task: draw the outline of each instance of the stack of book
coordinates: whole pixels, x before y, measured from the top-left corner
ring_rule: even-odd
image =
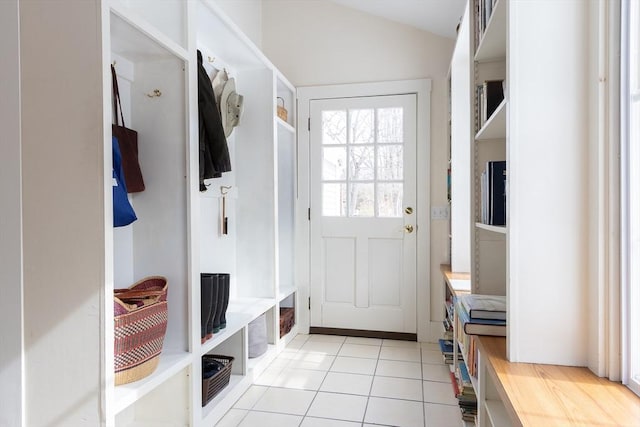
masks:
[[[453,333],[454,306],[453,304],[452,297],[449,297],[445,302],[445,307],[446,311],[445,316],[443,320],[443,329],[444,331],[443,336],[445,340],[454,340]]]
[[[462,415],[463,420],[474,422],[477,414],[477,398],[468,372],[464,362],[459,362],[456,370],[456,374],[459,394],[457,396],[458,402]]]
[[[445,363],[451,365],[453,364],[454,352],[453,341],[445,339],[440,339],[439,344],[443,358]],[[460,351],[458,351],[458,361],[463,360],[462,355]]]
[[[470,335],[506,336],[506,296],[471,294],[467,294],[457,298],[456,305],[456,309],[460,323],[465,334]]]
[[[443,338],[446,340],[453,340],[453,325],[449,317],[445,317],[443,320]]]

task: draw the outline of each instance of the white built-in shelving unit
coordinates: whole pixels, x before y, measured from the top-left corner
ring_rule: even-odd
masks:
[[[106,268],[113,271],[114,287],[127,287],[147,275],[162,275],[168,277],[168,328],[158,369],[144,380],[116,387],[107,380],[104,422],[107,426],[210,426],[216,423],[297,332],[296,326],[283,338],[279,331],[279,309],[296,306],[297,290],[294,275],[294,216],[297,193],[296,140],[295,121],[296,89],[211,0],[153,2],[145,0],[113,0],[103,7],[109,27],[104,29],[106,49],[117,70],[126,124],[138,132],[140,162],[146,185],[144,192],[129,195],[139,219],[128,227],[113,229],[113,247],[106,252]],[[202,52],[204,69],[212,76],[215,71],[224,69],[235,79],[237,92],[244,97],[242,120],[227,140],[233,168],[220,178],[206,180],[207,191],[199,192],[197,70],[196,49]],[[230,273],[231,289],[226,328],[204,343],[200,343],[200,273]],[[201,396],[201,357],[206,354],[220,354],[234,357],[230,384],[203,408]],[[248,359],[248,324],[262,314],[266,315],[268,348],[260,357]],[[223,188],[226,194],[227,235],[221,233],[220,220]],[[107,373],[113,356],[112,335],[105,335]],[[275,115],[279,96],[288,112],[287,122]],[[113,312],[104,315],[104,329],[113,328]],[[104,88],[104,107],[111,111],[111,92]],[[105,152],[110,152],[111,139],[105,141]],[[109,63],[104,64],[104,73],[109,73]],[[156,89],[161,95],[151,97]]]
[[[457,215],[464,215],[467,204],[455,204],[456,198],[465,196],[465,163],[469,170],[468,213],[470,244],[470,287],[472,293],[506,295],[508,312],[506,346],[508,361],[583,366],[586,362],[586,325],[580,311],[584,304],[575,302],[585,295],[587,230],[585,211],[588,180],[586,151],[587,119],[586,67],[588,55],[584,39],[588,26],[584,5],[579,2],[564,2],[492,0],[469,0],[468,13],[462,21],[451,66],[452,221]],[[487,161],[507,160],[507,226],[484,225],[481,220],[481,175]],[[505,409],[485,368],[480,354],[478,358],[478,377],[475,386],[478,396],[479,426],[511,425],[505,418]],[[490,80],[504,80],[504,100],[480,127],[476,86]],[[452,222],[452,266],[454,273],[464,272],[453,265],[455,260],[462,259],[454,250],[463,246],[466,236],[458,236]],[[492,11],[482,32],[478,30],[479,15],[490,2]],[[469,134],[466,153],[461,148],[465,140],[454,136]],[[545,337],[545,346],[530,337]],[[465,93],[468,106],[460,105]],[[458,46],[468,49],[459,53]]]
[[[470,45],[472,49],[471,73],[472,83],[471,87],[472,125],[476,132],[470,145],[471,185],[471,266],[473,293],[505,295],[506,291],[506,243],[507,227],[489,225],[481,223],[481,175],[488,161],[507,160],[506,147],[506,120],[509,106],[507,97],[479,128],[481,112],[477,108],[475,87],[489,80],[506,80],[506,11],[508,0],[497,0],[493,2],[491,15],[482,34],[478,28],[479,22],[478,16],[480,7],[486,2],[478,0],[471,0],[470,5],[471,18],[469,22]],[[507,174],[510,167],[507,162]],[[508,94],[508,87],[504,92]]]

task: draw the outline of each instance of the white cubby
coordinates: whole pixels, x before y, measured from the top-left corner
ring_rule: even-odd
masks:
[[[113,230],[113,254],[109,254],[105,263],[113,269],[114,287],[127,287],[147,275],[162,275],[168,278],[168,327],[158,369],[145,379],[119,387],[107,383],[105,424],[120,427],[162,425],[208,426],[216,423],[297,332],[296,328],[282,340],[279,335],[279,305],[295,306],[297,291],[294,275],[294,215],[297,196],[296,141],[295,122],[296,90],[212,0],[170,0],[159,6],[148,0],[112,0],[108,9],[108,40],[111,62],[115,62],[127,127],[138,131],[139,154],[146,190],[129,196],[139,219],[131,225]],[[197,49],[202,51],[204,68],[210,76],[222,68],[235,80],[237,92],[244,96],[243,114],[228,140],[232,169],[221,177],[206,180],[207,191],[199,192],[198,166]],[[200,338],[200,273],[230,273],[230,296],[226,327],[202,344]],[[234,357],[229,385],[203,408],[201,404],[201,357],[206,354],[220,354]],[[266,315],[268,350],[257,358],[248,359],[248,324],[261,315]],[[287,122],[277,117],[277,97],[281,97],[289,113]],[[223,193],[228,224],[228,234],[222,234],[220,221]],[[111,92],[104,91],[104,107],[111,111]],[[104,328],[112,328],[113,314],[107,312]],[[105,153],[112,142],[105,140]],[[104,358],[114,357],[109,350]],[[162,408],[155,414],[150,408]],[[110,73],[108,63],[103,73]],[[151,96],[157,89],[161,96]]]

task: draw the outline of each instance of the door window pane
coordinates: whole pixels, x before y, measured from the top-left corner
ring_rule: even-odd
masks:
[[[365,180],[374,180],[374,150],[373,146],[351,146],[349,149],[349,161],[350,179],[358,181]]]
[[[322,112],[322,183],[323,216],[376,217],[376,216],[390,218],[402,217],[403,177],[404,146],[403,108],[361,108],[344,110],[331,110]]]
[[[347,127],[346,118],[346,111],[322,111],[322,144],[346,144],[346,131]]]
[[[396,143],[403,142],[403,108],[383,108],[377,110],[378,124],[377,141],[381,143]]]
[[[403,180],[403,145],[383,145],[378,147],[378,160],[377,164],[378,170],[378,180]]]
[[[323,147],[322,176],[324,180],[346,180],[346,147]]]
[[[346,203],[347,199],[346,188],[346,183],[324,183],[322,187],[322,196],[323,216],[346,216]]]
[[[360,109],[358,110],[349,110],[349,143],[355,144],[368,143],[374,143],[374,109]]]
[[[378,217],[402,217],[403,191],[403,183],[388,183],[384,184],[380,183],[378,186],[377,196],[378,212]]]
[[[356,217],[374,217],[374,183],[355,183],[350,185],[350,190],[349,198],[350,202],[349,209],[349,216]]]

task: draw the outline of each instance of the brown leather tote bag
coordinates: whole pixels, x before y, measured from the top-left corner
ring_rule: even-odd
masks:
[[[118,139],[119,146],[121,154],[125,182],[128,193],[134,193],[143,191],[145,186],[138,158],[138,136],[136,131],[125,127],[118,86],[115,68],[112,64],[111,66],[114,113],[116,123],[112,125],[112,135]]]

